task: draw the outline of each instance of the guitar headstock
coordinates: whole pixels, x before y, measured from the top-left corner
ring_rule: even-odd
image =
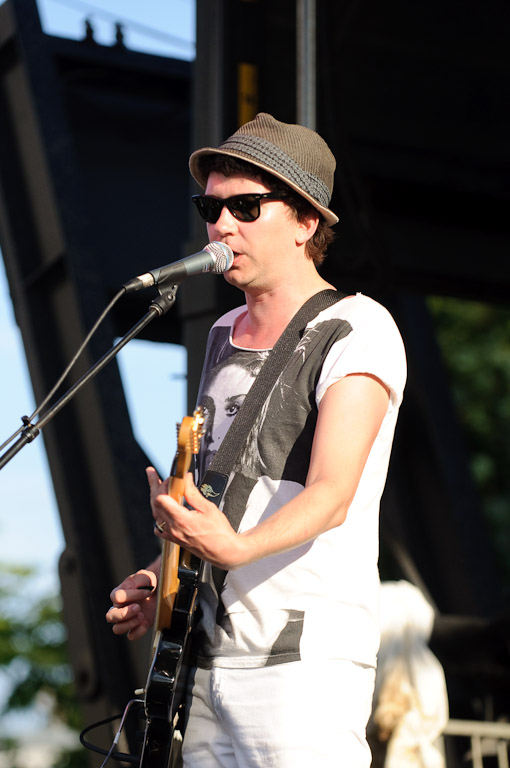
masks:
[[[177,446],[177,450],[172,471],[172,476],[182,478],[187,474],[191,464],[192,456],[198,453],[200,446],[200,441],[203,435],[203,428],[205,421],[202,409],[200,406],[194,411],[193,416],[185,416],[178,427]]]

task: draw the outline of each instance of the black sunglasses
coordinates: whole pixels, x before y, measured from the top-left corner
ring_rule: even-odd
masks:
[[[254,193],[240,194],[223,199],[205,195],[193,195],[192,199],[197,208],[200,215],[207,223],[216,223],[220,217],[223,207],[226,206],[230,213],[238,220],[244,222],[254,222],[260,215],[260,202],[262,199],[273,200],[282,200],[282,196],[270,192],[266,193]]]

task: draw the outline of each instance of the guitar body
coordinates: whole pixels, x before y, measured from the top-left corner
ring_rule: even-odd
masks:
[[[171,753],[176,717],[185,700],[190,637],[194,622],[197,594],[201,568],[201,561],[171,542],[163,540],[158,591],[158,604],[153,645],[153,653],[145,689],[144,704],[146,723],[140,768],[168,768]],[[178,449],[172,470],[169,487],[169,494],[181,503],[185,473],[189,470],[192,454],[197,453],[203,419],[201,411],[197,410],[193,418],[185,416],[179,430]]]
[[[171,627],[158,632],[145,691],[145,703],[146,727],[140,768],[167,768],[171,750],[175,718],[186,694],[188,642],[193,625],[199,577],[199,563],[196,569],[182,564],[179,568],[180,587],[173,609]]]

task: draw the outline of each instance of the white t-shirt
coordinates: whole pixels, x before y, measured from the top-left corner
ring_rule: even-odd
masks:
[[[344,298],[314,318],[261,410],[237,467],[231,475],[221,507],[236,530],[247,530],[266,518],[301,491],[305,484],[318,409],[328,387],[350,373],[372,373],[390,389],[388,410],[368,458],[344,524],[291,551],[269,557],[227,573],[206,564],[199,593],[202,616],[199,628],[199,666],[256,667],[315,657],[348,659],[374,666],[379,643],[378,612],[378,528],[379,504],[386,478],[393,436],[406,378],[406,361],[402,340],[393,319],[383,306],[360,294]],[[247,308],[241,307],[226,314],[211,328],[199,398],[206,414],[206,427],[198,467],[202,475],[235,415],[269,351],[243,350],[232,343],[233,324]]]

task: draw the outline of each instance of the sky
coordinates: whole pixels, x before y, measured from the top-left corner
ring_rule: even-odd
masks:
[[[39,437],[24,447],[0,472],[0,563],[13,563],[33,566],[38,572],[38,583],[41,589],[58,588],[57,562],[64,545],[59,516],[45,454],[43,437]],[[115,21],[122,22],[125,45],[130,49],[190,60],[194,58],[195,0],[90,0],[37,0],[43,30],[50,35],[80,39],[84,36],[86,18],[92,23],[96,42],[108,46],[115,42]],[[134,340],[120,353],[119,361],[135,435],[150,458],[158,468],[169,465],[173,451],[158,433],[158,426],[145,410],[151,402],[163,402],[171,425],[184,416],[186,357],[184,348]],[[2,362],[0,380],[0,445],[21,425],[21,417],[34,411],[35,405],[20,334],[16,325],[0,251],[0,358]],[[150,368],[153,374],[141,381],[139,373]]]

